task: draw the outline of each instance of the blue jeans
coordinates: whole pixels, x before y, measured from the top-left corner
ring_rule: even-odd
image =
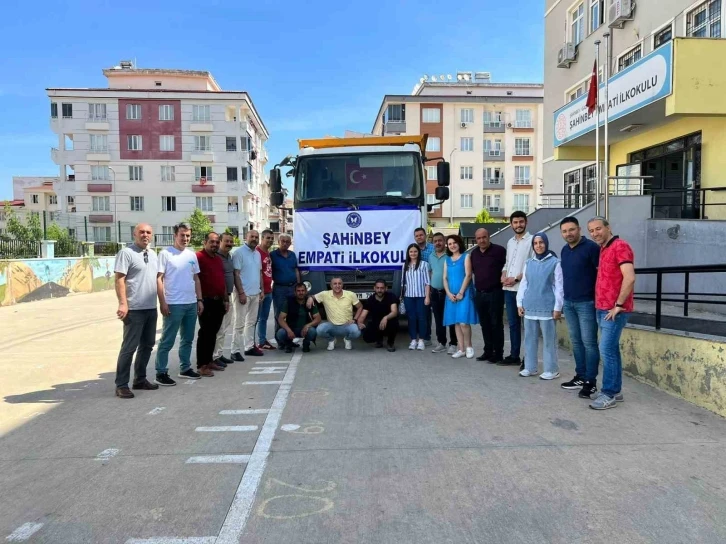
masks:
[[[330,340],[334,340],[337,337],[341,336],[349,340],[355,339],[361,337],[361,331],[355,323],[344,325],[335,325],[327,321],[326,321],[317,326],[317,334]]]
[[[588,381],[595,382],[597,378],[600,355],[598,347],[598,329],[594,301],[576,302],[565,301],[563,309],[569,332],[576,369],[576,375]]]
[[[268,293],[264,297],[259,306],[256,326],[258,341],[257,345],[263,345],[267,340],[267,324],[272,303],[272,293]]]
[[[516,358],[520,356],[521,342],[521,318],[519,317],[516,299],[517,292],[513,291],[504,290],[504,297],[507,319],[509,326],[510,350],[510,356]]]
[[[406,312],[408,319],[408,329],[411,340],[421,339],[425,340],[428,321],[428,317],[430,314],[430,307],[424,304],[425,297],[404,297],[404,301]],[[430,325],[428,328],[430,339]]]
[[[597,309],[597,319],[600,330],[600,342],[599,347],[603,365],[603,371],[601,392],[611,398],[621,392],[622,382],[622,361],[619,344],[622,331],[627,323],[630,313],[621,312],[613,321],[605,321],[607,311]]]
[[[190,304],[177,304],[169,305],[170,315],[163,317],[163,326],[162,335],[158,345],[155,368],[157,374],[168,373],[168,354],[175,342],[177,333],[181,331],[181,341],[179,349],[180,373],[188,370],[191,366],[191,354],[197,317],[197,302]]]
[[[279,347],[284,348],[288,346],[293,347],[292,340],[289,338],[287,333],[284,329],[280,328],[275,335]],[[311,342],[315,342],[317,335],[316,327],[310,326],[303,340],[303,347],[309,347]],[[297,338],[301,336],[301,329],[292,329]]]
[[[275,331],[279,330],[278,318],[282,308],[288,297],[294,296],[294,286],[285,286],[273,284],[272,296],[273,308],[274,311]]]
[[[542,320],[525,319],[525,368],[531,372],[536,372],[538,364],[538,353],[539,331],[541,328],[543,339],[543,362],[544,372],[558,373],[559,369],[558,366],[556,328],[556,324],[554,319]]]

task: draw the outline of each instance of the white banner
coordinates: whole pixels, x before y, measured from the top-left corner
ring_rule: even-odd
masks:
[[[386,209],[336,210],[296,210],[294,216],[294,248],[297,254],[299,267],[304,270],[389,269],[398,269],[403,265],[406,247],[414,241],[413,231],[422,225],[420,209],[404,209],[392,207]]]

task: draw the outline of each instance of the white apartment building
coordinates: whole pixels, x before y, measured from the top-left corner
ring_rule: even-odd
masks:
[[[429,217],[436,226],[472,221],[484,207],[494,219],[503,219],[516,209],[530,213],[537,207],[542,175],[543,84],[492,83],[489,72],[459,72],[455,75],[423,76],[410,95],[385,95],[371,132],[378,135],[428,134],[427,157],[432,159],[443,157],[451,163],[450,199],[433,210]],[[436,160],[428,160],[426,170],[428,203],[433,204],[436,185]]]
[[[208,71],[137,68],[127,61],[103,72],[108,81],[108,88],[48,88],[51,128],[58,137],[58,146],[51,149],[51,158],[59,166],[60,179],[56,184],[56,192],[65,212],[74,214],[77,239],[93,241],[130,241],[133,226],[142,221],[150,223],[156,235],[171,235],[173,225],[189,217],[195,208],[201,209],[220,232],[228,227],[242,235],[251,228],[259,229],[268,227],[269,190],[263,168],[268,159],[265,143],[270,136],[247,92],[222,90]],[[171,237],[167,236],[159,243],[169,243]]]
[[[7,234],[7,217],[5,211],[5,203],[9,204],[20,220],[25,221],[28,213],[34,213],[41,216],[45,213],[46,224],[56,223],[67,228],[68,218],[61,211],[63,207],[54,189],[60,178],[54,177],[29,177],[13,176],[13,200],[0,203],[0,235]],[[75,223],[70,227],[75,229]]]

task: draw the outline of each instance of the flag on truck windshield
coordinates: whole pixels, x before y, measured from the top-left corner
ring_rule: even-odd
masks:
[[[381,191],[383,188],[383,168],[379,167],[361,167],[347,163],[346,167],[347,189],[353,191]]]

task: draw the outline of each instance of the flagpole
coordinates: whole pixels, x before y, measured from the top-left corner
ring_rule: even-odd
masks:
[[[595,190],[595,215],[600,216],[601,173],[600,170],[599,144],[600,126],[599,93],[599,80],[598,80],[600,60],[600,40],[595,41],[596,51],[596,64],[595,77],[597,82],[596,85],[596,125],[595,144],[596,148],[595,153],[596,160],[595,171],[596,175]]]
[[[604,78],[605,78],[605,100],[604,141],[604,173],[603,180],[604,184],[603,191],[603,216],[608,220],[609,212],[609,144],[608,140],[609,134],[609,86],[610,64],[610,48],[611,42],[610,37],[610,33],[606,32],[604,35],[606,47],[606,58]]]

